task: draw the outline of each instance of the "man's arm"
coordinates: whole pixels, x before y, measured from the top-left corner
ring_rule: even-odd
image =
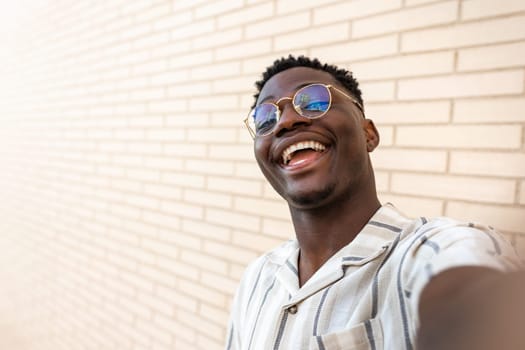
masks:
[[[525,350],[525,272],[502,273],[492,269],[483,267],[461,267],[447,270],[434,277],[422,291],[419,304],[420,326],[417,337],[417,350],[424,350],[445,349],[450,350],[492,350],[496,349],[515,350]]]

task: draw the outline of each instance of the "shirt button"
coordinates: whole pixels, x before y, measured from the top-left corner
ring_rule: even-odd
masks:
[[[293,305],[288,308],[288,312],[291,314],[296,314],[297,312],[297,305]]]

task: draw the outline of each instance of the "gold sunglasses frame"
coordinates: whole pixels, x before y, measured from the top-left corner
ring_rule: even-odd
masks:
[[[270,102],[264,102],[257,106],[251,109],[248,115],[244,120],[244,123],[248,130],[253,140],[258,136],[262,137],[267,136],[273,133],[275,126],[267,134],[257,135],[255,130],[249,125],[249,119],[253,112],[256,108],[263,104],[269,104],[275,106],[277,110],[277,119],[276,126],[281,117],[281,110],[278,104],[285,100],[291,100],[294,108],[298,115],[305,118],[312,119],[316,119],[320,118],[326,114],[331,108],[332,102],[333,97],[330,89],[334,88],[333,89],[349,99],[357,106],[364,115],[364,109],[362,105],[354,98],[349,95],[340,89],[332,85],[328,84],[317,83],[313,83],[302,87],[297,90],[292,97],[283,97],[278,100],[274,103]],[[327,109],[321,114],[317,116],[313,117],[309,117],[302,115],[298,109],[300,107],[293,104],[293,101],[299,91],[315,85],[319,85],[323,86],[327,89],[329,96],[329,105]]]

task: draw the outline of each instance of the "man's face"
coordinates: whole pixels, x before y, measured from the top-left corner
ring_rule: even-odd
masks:
[[[277,192],[293,207],[308,209],[323,205],[332,201],[357,194],[362,186],[373,177],[369,161],[368,152],[374,149],[379,140],[377,132],[371,121],[364,119],[360,111],[351,100],[331,88],[332,104],[328,112],[319,119],[309,119],[298,115],[289,99],[280,102],[281,117],[272,133],[266,136],[256,136],[254,145],[255,157],[264,175]],[[277,74],[266,83],[260,93],[257,103],[266,102],[275,102],[283,97],[291,97],[302,86],[313,83],[331,84],[347,92],[329,73],[305,67],[295,67]],[[285,156],[296,148],[300,148],[287,157]]]

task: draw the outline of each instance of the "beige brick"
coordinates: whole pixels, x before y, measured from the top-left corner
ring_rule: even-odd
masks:
[[[203,217],[203,208],[200,206],[187,204],[179,201],[171,200],[162,200],[160,206],[160,210],[166,213],[183,217],[187,217],[191,218],[200,219]]]
[[[367,59],[388,56],[397,53],[398,47],[398,40],[397,35],[389,35],[382,37],[352,41],[345,41],[341,44],[318,46],[323,44],[321,43],[310,49],[311,55],[328,62],[354,62]],[[350,63],[349,67],[351,70],[352,66]]]
[[[303,12],[294,12],[293,14],[286,16],[272,17],[269,19],[246,25],[245,31],[247,39],[251,39],[270,36],[274,36],[277,34],[289,33],[298,30],[308,28],[310,24],[310,16],[308,12],[301,11]]]
[[[525,66],[525,43],[523,42],[508,44],[459,50],[458,55],[458,71],[464,71],[512,67]]]
[[[251,232],[235,230],[232,237],[232,243],[241,247],[246,248],[261,254],[270,250],[276,247],[282,243],[282,240],[272,237]]]
[[[205,220],[209,222],[219,224],[224,226],[242,229],[252,229],[257,230],[260,225],[260,220],[258,217],[251,215],[246,215],[229,211],[217,209],[207,208],[205,216]]]
[[[165,119],[165,127],[194,127],[207,126],[209,123],[209,119],[208,114],[204,112],[191,113],[187,112],[189,113],[178,114],[174,116],[170,116],[168,115]],[[192,144],[187,146],[193,146]]]
[[[161,255],[174,258],[178,255],[178,249],[171,244],[170,243],[161,241],[162,240],[147,238],[143,238],[141,241],[141,247],[146,250],[156,255]],[[141,271],[142,266],[139,270]]]
[[[201,37],[197,37],[193,39],[192,44],[193,49],[197,50],[200,49],[212,48],[219,47],[241,41],[242,37],[242,28],[233,28],[228,30],[223,30]]]
[[[160,228],[158,234],[158,238],[163,241],[171,244],[172,249],[179,248],[186,248],[198,250],[201,246],[201,238],[181,232],[181,230],[172,228]]]
[[[243,212],[261,216],[267,216],[280,219],[289,219],[290,216],[287,204],[281,200],[266,200],[243,197],[234,197],[234,204],[233,209],[239,212]]]
[[[447,206],[446,215],[460,220],[469,221],[473,221],[493,226],[498,230],[502,230],[516,232],[521,232],[523,227],[523,208],[518,207],[502,206],[480,204],[451,201]]]
[[[127,169],[126,172],[126,177],[131,180],[146,181],[158,181],[160,177],[160,175],[159,171],[153,170],[130,169],[129,169]]]
[[[158,342],[166,346],[170,345],[172,340],[172,336],[169,332],[162,329],[154,325],[152,325],[150,320],[146,321],[141,320],[137,320],[135,324],[135,329],[139,332],[143,333],[145,335],[149,336],[152,340],[158,344],[154,345],[158,348],[159,345]]]
[[[394,100],[395,87],[395,83],[391,81],[387,81],[385,82],[366,82],[359,84],[362,92],[363,99],[368,102],[387,101]],[[358,80],[359,78],[357,75],[356,77]]]
[[[156,314],[153,318],[153,323],[161,328],[169,331],[176,332],[175,340],[180,337],[185,340],[193,343],[196,338],[196,328],[191,328],[175,320],[171,317],[167,317],[160,314]]]
[[[169,63],[169,68],[177,69],[189,67],[202,65],[211,63],[213,59],[213,52],[210,50],[206,51],[191,52],[187,54],[179,55],[170,58]]]
[[[152,292],[153,288],[152,282],[148,279],[135,273],[124,271],[120,271],[120,279],[129,284],[141,290],[148,292]],[[136,302],[129,301],[125,306],[130,306],[129,310],[134,313],[135,308],[130,305],[136,306],[139,312],[135,313],[143,317],[149,317],[150,312],[148,308],[139,306]]]
[[[180,99],[173,99],[171,100],[167,100],[151,101],[148,105],[148,111],[154,113],[176,113],[185,111],[187,108],[187,101]]]
[[[380,142],[379,147],[393,145],[394,141],[394,129],[393,127],[385,126],[381,126],[377,127],[380,137]]]
[[[188,250],[182,250],[180,256],[181,261],[203,270],[217,272],[215,273],[225,274],[227,270],[227,263],[222,259],[211,256],[203,251],[204,252],[199,252]]]
[[[448,122],[451,110],[450,103],[445,101],[432,101],[430,102],[414,102],[378,103],[380,104],[372,103],[366,105],[366,113],[367,117],[372,119],[377,125],[392,124],[396,125],[403,124],[417,124],[440,123]]]
[[[150,157],[146,157],[144,161],[144,168],[149,169],[172,170],[182,170],[182,159],[177,159],[166,157],[158,157],[152,156]]]
[[[184,191],[184,200],[190,203],[223,208],[231,208],[232,199],[231,195],[215,193],[208,191],[202,191],[188,189]]]
[[[503,0],[496,2],[489,0],[478,0],[476,1],[469,0],[461,2],[461,7],[462,19],[475,19],[479,18],[496,16],[504,14],[509,14],[519,12],[525,10],[525,2],[518,0]]]
[[[272,237],[275,237],[284,241],[290,239],[295,238],[295,231],[291,220],[279,220],[268,218],[264,218],[262,222],[262,233],[266,234]],[[255,230],[257,228],[246,227],[245,229]]]
[[[454,107],[454,121],[465,123],[477,123],[481,122],[488,123],[517,122],[525,122],[525,99],[520,97],[515,98],[492,98],[460,100],[456,101]]]
[[[196,299],[190,295],[184,293],[176,289],[160,285],[156,289],[155,295],[166,301],[168,301],[173,304],[174,304],[176,308],[182,308],[191,312],[197,312],[198,304]]]
[[[162,32],[160,33],[151,33],[147,36],[136,39],[133,43],[133,49],[139,50],[143,49],[147,49],[156,46],[163,45],[168,43],[170,39],[169,32]]]
[[[227,12],[240,8],[243,4],[243,0],[222,0],[220,1],[215,1],[204,5],[198,6],[194,9],[195,17],[198,19],[206,17],[215,16]]]
[[[224,294],[219,292],[214,291],[197,283],[193,282],[185,281],[181,281],[179,285],[179,290],[191,291],[192,296],[207,303],[220,307],[224,307],[226,302]]]
[[[164,146],[164,153],[169,156],[193,157],[204,157],[206,154],[206,146],[203,144],[197,144],[179,143],[181,144],[175,143],[171,143]]]
[[[172,10],[176,13],[182,10],[187,10],[191,8],[193,8],[200,4],[206,3],[209,0],[195,0],[187,2],[182,2],[178,0],[173,0],[172,3]]]
[[[261,54],[270,51],[272,44],[271,39],[261,39],[263,40],[250,41],[228,46],[221,47],[216,49],[215,56],[217,60],[240,59],[238,58],[249,57],[253,55]]]
[[[454,65],[454,56],[453,52],[442,52],[438,53],[399,56],[383,59],[373,60],[369,60],[352,64],[352,70],[355,75],[361,81],[377,79],[385,79],[401,77],[411,77],[425,75],[434,75],[440,73],[452,73]]]
[[[166,215],[158,212],[143,210],[142,218],[144,222],[158,226],[167,228],[172,229],[177,229],[180,225],[180,218],[176,217],[172,215]],[[168,198],[170,197],[165,197]]]
[[[515,149],[521,147],[521,128],[515,125],[471,126],[402,126],[397,128],[396,141],[396,145],[407,146],[440,147],[443,148],[482,148],[486,149],[490,148],[501,149]]]
[[[296,3],[287,1],[278,1],[277,4],[277,14],[280,15],[288,13],[297,11],[298,7]],[[332,0],[306,0],[301,2],[300,8],[304,10],[313,8],[320,7],[325,4],[331,4]]]
[[[203,349],[218,350],[220,350],[224,348],[223,342],[217,339],[211,339],[209,338],[205,335],[199,335],[197,341],[198,346]]]
[[[181,172],[168,172],[162,174],[161,178],[161,182],[167,184],[171,185],[175,185],[184,187],[199,188],[203,188],[205,181],[204,176],[192,174],[189,174]]]
[[[274,48],[277,50],[291,49],[308,47],[325,44],[328,42],[335,42],[349,39],[349,27],[347,23],[330,25],[303,30],[290,34],[284,34],[274,38]]]
[[[184,218],[182,222],[182,231],[186,232],[198,237],[207,238],[212,239],[217,241],[228,242],[230,239],[230,229],[219,226],[215,224],[208,223],[204,221],[193,220]]]
[[[177,317],[182,323],[186,324],[195,328],[201,328],[206,329],[207,336],[211,337],[217,340],[222,340],[223,336],[223,331],[222,327],[204,319],[201,317],[191,313],[189,313],[183,310],[179,310],[181,311],[177,311]]]
[[[230,12],[230,13],[222,15],[217,18],[217,25],[219,29],[230,27],[237,26],[247,23],[252,23],[257,21],[261,19],[267,18],[273,15],[274,4],[265,2],[261,4],[243,8],[239,10]]]
[[[182,198],[182,189],[179,187],[171,186],[167,186],[160,184],[152,184],[148,183],[143,186],[143,191],[145,194],[159,198],[180,199]]]
[[[423,216],[424,217],[437,217],[443,215],[443,200],[424,198],[418,195],[416,196],[409,196],[397,195],[386,193],[380,193],[379,197],[382,203],[391,203],[404,214],[410,217],[415,218]]]
[[[184,140],[186,135],[185,130],[178,129],[172,128],[160,128],[158,129],[148,129],[146,133],[146,139],[152,141],[180,141]]]
[[[262,180],[263,176],[256,162],[236,162],[234,175],[243,178],[253,179],[258,180]]]
[[[162,31],[171,30],[183,25],[190,23],[192,19],[192,11],[180,11],[171,14],[167,14],[162,18],[157,19],[152,23],[154,31]]]
[[[211,82],[191,82],[190,83],[171,85],[168,89],[168,94],[167,92],[168,97],[176,98],[198,96],[208,96],[211,92]]]
[[[401,6],[401,0],[386,1],[378,0],[356,0],[358,1],[346,2],[341,2],[334,5],[313,8],[313,21],[315,25],[319,24],[332,23],[338,21],[364,17],[379,13],[386,12],[390,10],[399,9]]]
[[[378,170],[377,169],[374,173],[377,191],[388,191],[389,187],[390,178],[389,173]]]
[[[169,257],[161,256],[156,256],[155,266],[160,269],[167,271],[177,277],[183,278],[187,280],[197,280],[199,273],[199,268],[192,263],[187,263],[176,260]]]
[[[193,37],[200,35],[204,35],[213,32],[215,28],[214,19],[210,19],[208,20],[194,21],[189,24],[175,28],[171,32],[172,36],[172,40],[178,40]]]
[[[254,73],[258,75],[258,76],[264,71],[267,66],[271,65],[274,61],[280,57],[287,57],[292,52],[284,50],[280,52],[273,52],[267,55],[260,55],[254,58],[247,58],[243,59],[242,66],[242,73]],[[292,50],[295,55],[305,55],[309,52],[306,50],[296,50]]]
[[[519,199],[519,203],[523,205],[524,203],[525,205],[525,181],[521,181],[519,187],[520,185],[520,192]]]
[[[237,130],[229,128],[193,128],[187,131],[188,136],[188,140],[191,142],[219,143],[232,143],[236,138]]]
[[[450,176],[394,173],[391,180],[392,192],[401,194],[420,195],[425,196],[458,199],[482,202],[507,204],[514,202],[515,186],[515,181],[505,180],[478,178],[455,176]]]
[[[256,253],[245,249],[234,246],[228,243],[223,243],[208,241],[204,241],[202,251],[212,256],[226,260],[230,260],[239,263],[243,264],[247,264],[253,260],[257,257]],[[234,290],[227,290],[228,294]]]
[[[388,170],[405,170],[422,171],[443,172],[446,170],[447,160],[447,155],[445,151],[420,150],[406,149],[381,149],[370,154],[375,168],[375,169]]]
[[[383,15],[357,20],[352,23],[352,37],[356,38],[361,37],[381,34],[431,26],[436,25],[450,23],[456,20],[458,13],[457,1],[448,1],[421,7],[411,8]]]
[[[219,275],[215,273],[211,273],[203,272],[200,280],[203,285],[223,293],[230,295],[234,294],[237,287],[239,283],[237,281],[225,276]],[[205,317],[212,322],[216,321],[212,318],[206,317],[204,314],[200,313],[198,314]],[[226,321],[228,323],[228,316]]]
[[[228,324],[229,319],[230,317],[229,312],[225,311],[224,309],[209,305],[202,303],[204,304],[200,304],[199,315],[215,323],[220,324]],[[234,282],[237,283],[237,281]]]
[[[224,145],[215,145],[211,144],[209,148],[209,155],[211,158],[218,159],[229,160],[254,161],[254,157],[253,152],[251,148],[245,145],[236,146]]]
[[[525,38],[524,16],[514,16],[506,18],[490,20],[480,22],[466,23],[439,28],[403,33],[401,37],[401,47],[403,52],[408,52],[460,47],[501,42],[521,39]]]
[[[162,17],[170,13],[171,8],[171,4],[167,3],[156,4],[145,10],[140,11],[136,13],[135,18],[136,22],[149,21]]]
[[[254,75],[244,76],[226,79],[222,79],[217,81],[214,81],[212,85],[212,91],[216,93],[224,93],[237,92],[248,93],[253,94],[253,86],[255,81],[259,79],[259,77]],[[215,119],[213,115],[211,120]]]
[[[125,194],[123,197],[123,201],[124,203],[132,206],[154,210],[158,208],[158,201],[157,199],[142,195],[136,194]]]
[[[405,6],[411,6],[423,4],[435,2],[442,1],[440,0],[405,0]]]
[[[398,83],[398,97],[401,99],[426,99],[453,98],[475,96],[518,94],[523,92],[524,86],[523,82],[524,78],[524,74],[522,70],[507,71],[475,74],[450,75],[449,76],[417,79],[403,80]]]
[[[245,195],[258,195],[262,194],[262,185],[260,181],[241,179],[221,177],[215,176],[209,176],[207,180],[207,189],[219,191],[229,193]]]
[[[148,116],[138,116],[129,117],[128,120],[128,125],[131,127],[143,128],[148,127],[159,127],[163,126],[163,117],[161,116],[156,116],[150,115]]]
[[[149,76],[150,80],[150,86],[162,86],[169,85],[175,83],[180,83],[189,80],[189,70],[180,70],[176,71],[164,72],[158,74],[154,74]]]
[[[234,175],[234,165],[232,162],[228,162],[209,160],[202,160],[188,159],[185,163],[185,169],[189,171],[194,172],[205,174],[226,175]]]
[[[486,152],[452,152],[450,160],[450,172],[459,174],[482,175],[504,177],[520,177],[525,176],[525,153]]]
[[[194,68],[191,69],[190,75],[192,80],[203,80],[208,81],[212,79],[227,77],[234,77],[239,75],[240,69],[240,62],[236,61],[231,61],[233,62],[217,63],[211,65]]]
[[[159,269],[143,265],[138,266],[138,272],[143,276],[156,284],[160,284],[168,286],[175,286],[176,280],[172,273],[165,272]]]

